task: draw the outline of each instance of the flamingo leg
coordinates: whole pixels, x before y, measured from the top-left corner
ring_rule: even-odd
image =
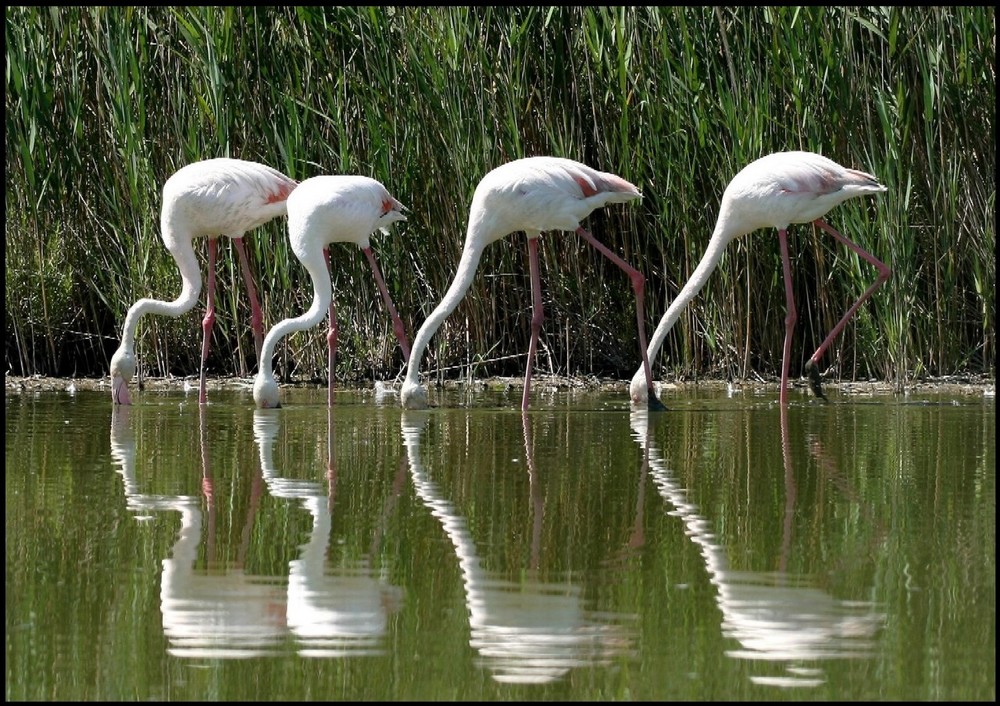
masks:
[[[788,379],[790,364],[791,345],[794,326],[797,320],[797,312],[793,291],[787,233],[787,229],[779,229],[779,239],[782,261],[786,300],[785,335],[783,353],[779,400],[782,407],[788,403]]]
[[[335,307],[335,298],[331,296],[329,307],[329,326],[327,335],[328,351],[328,407],[332,407],[334,398],[335,362],[336,354],[338,343],[338,328]],[[324,257],[326,261],[327,268],[332,280],[332,270],[330,260],[329,248],[323,248]]]
[[[232,239],[237,251],[252,311],[251,324],[254,335],[256,354],[259,368],[263,341],[263,322],[262,311],[260,306],[254,281],[243,239],[243,237]]]
[[[215,320],[214,296],[215,292],[215,269],[218,243],[216,238],[208,238],[208,275],[206,312],[202,322],[203,334],[203,341],[200,372],[199,397],[199,403],[204,405],[207,401],[206,380],[206,365],[212,331]]]
[[[392,319],[394,332],[399,342],[404,355],[404,362],[409,362],[410,348],[407,339],[404,325],[389,294],[383,278],[378,267],[373,253],[371,247],[365,247],[363,251],[370,264],[374,277],[386,306]]]
[[[822,392],[817,364],[820,358],[835,338],[844,328],[849,319],[853,316],[862,303],[868,299],[881,285],[891,277],[892,269],[826,223],[823,219],[818,219],[813,223],[832,236],[856,254],[878,269],[879,274],[874,282],[848,310],[827,336],[807,362],[806,369],[809,374],[811,388],[817,396],[825,398]]]
[[[529,400],[530,385],[534,359],[536,354],[538,337],[544,320],[544,310],[541,291],[539,268],[538,241],[537,237],[528,239],[529,265],[532,294],[532,305],[531,334],[527,359],[522,404],[522,411],[527,411]]]
[[[652,411],[663,411],[667,409],[658,398],[653,387],[651,370],[647,350],[647,342],[644,323],[644,296],[645,278],[643,274],[609,249],[581,226],[577,228],[577,233],[625,272],[630,278],[636,297],[636,307],[639,342],[644,371],[647,383],[647,399],[648,409]]]

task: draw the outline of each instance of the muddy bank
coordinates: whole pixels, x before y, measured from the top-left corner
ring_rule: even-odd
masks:
[[[847,395],[939,394],[993,397],[995,388],[995,378],[987,376],[949,376],[899,384],[887,382],[824,382],[824,390],[828,393]],[[110,378],[59,378],[39,376],[25,377],[5,376],[6,393],[43,392],[72,392],[86,390],[110,392]],[[553,389],[627,393],[628,381],[582,377],[569,377],[538,375],[532,378],[532,390]],[[723,380],[676,381],[657,382],[657,388],[682,392],[686,390],[726,390],[731,384],[743,392],[777,393],[778,382],[743,381],[733,384]],[[523,387],[523,378],[494,377],[474,380],[471,384],[456,380],[444,381],[443,388],[450,389],[506,390]],[[197,377],[143,378],[140,390],[185,392],[197,387]],[[208,382],[208,390],[252,390],[253,377],[212,378]],[[337,384],[337,390],[375,391],[375,385],[398,389],[399,380],[383,383]],[[325,389],[326,381],[280,383],[286,387]],[[805,390],[807,382],[803,380],[790,381],[791,388]]]

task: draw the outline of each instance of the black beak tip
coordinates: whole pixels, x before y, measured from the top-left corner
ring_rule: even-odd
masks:
[[[654,412],[660,412],[667,411],[667,407],[660,401],[652,391],[649,391],[647,399],[647,406],[649,411]]]

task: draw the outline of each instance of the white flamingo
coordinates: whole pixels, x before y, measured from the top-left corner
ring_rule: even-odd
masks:
[[[783,266],[787,308],[785,322],[785,335],[780,390],[780,404],[787,404],[787,393],[791,338],[797,316],[791,281],[791,266],[788,252],[787,229],[790,224],[812,222],[879,270],[876,280],[849,309],[816,350],[806,365],[812,390],[820,397],[824,397],[816,363],[863,302],[892,275],[890,268],[830,226],[824,219],[826,213],[847,199],[884,192],[888,190],[873,175],[846,167],[818,154],[801,151],[772,153],[749,164],[734,177],[724,192],[714,232],[702,258],[691,277],[670,305],[651,337],[642,364],[630,382],[630,396],[633,403],[642,404],[647,396],[647,371],[681,312],[702,288],[717,265],[727,245],[736,238],[761,228],[772,227],[778,230]]]
[[[528,239],[529,264],[532,290],[533,312],[521,410],[528,409],[530,384],[537,343],[544,317],[539,271],[538,238],[541,232],[551,230],[574,231],[628,274],[635,292],[640,350],[647,380],[651,383],[649,366],[646,362],[646,342],[644,322],[644,298],[645,276],[595,239],[580,223],[593,211],[610,203],[619,203],[640,199],[642,195],[637,187],[620,177],[569,159],[541,156],[515,160],[494,169],[480,181],[473,196],[465,244],[455,277],[441,302],[427,318],[416,335],[400,395],[402,405],[410,410],[427,408],[427,390],[419,383],[419,371],[422,355],[431,337],[463,298],[471,284],[484,249],[487,245],[517,231],[523,231]],[[663,409],[650,386],[645,396],[651,409]]]
[[[126,315],[120,346],[112,357],[110,368],[112,400],[114,404],[131,405],[128,385],[137,369],[134,347],[136,329],[141,318],[147,313],[177,317],[195,307],[201,290],[201,273],[192,242],[195,237],[208,237],[208,284],[206,313],[202,323],[203,335],[199,390],[199,403],[206,403],[206,363],[214,320],[215,265],[219,236],[230,236],[237,250],[252,309],[252,324],[259,363],[263,336],[263,319],[243,241],[244,233],[286,213],[285,201],[298,182],[278,171],[260,163],[228,158],[217,158],[192,163],[175,172],[164,185],[162,193],[161,235],[165,245],[177,264],[182,280],[182,289],[178,298],[170,302],[144,297],[133,304]]]
[[[328,390],[328,406],[333,400],[334,365],[337,343],[337,330],[329,265],[329,243],[354,242],[364,253],[369,262],[376,282],[392,319],[394,330],[406,360],[410,356],[404,327],[385,285],[371,249],[370,235],[377,230],[384,232],[392,222],[405,220],[404,206],[389,193],[383,184],[369,177],[353,175],[323,175],[304,180],[289,197],[287,203],[289,237],[292,250],[308,272],[313,284],[314,298],[311,307],[300,316],[283,320],[270,330],[264,340],[258,372],[252,391],[257,408],[274,408],[280,406],[279,387],[273,376],[272,359],[277,343],[290,332],[304,330],[318,323],[329,307],[328,354],[329,379]]]

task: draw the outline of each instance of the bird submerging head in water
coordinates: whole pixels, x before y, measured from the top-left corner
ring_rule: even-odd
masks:
[[[161,235],[165,245],[178,266],[182,281],[182,290],[178,298],[170,302],[149,298],[140,299],[131,306],[125,318],[121,343],[110,363],[111,391],[113,404],[131,404],[128,386],[135,373],[137,365],[134,350],[135,332],[141,318],[148,313],[177,317],[191,310],[197,302],[202,284],[200,269],[193,245],[194,237],[208,238],[208,284],[206,313],[202,323],[203,335],[198,402],[206,403],[206,363],[214,321],[215,265],[219,236],[231,238],[239,256],[252,310],[252,324],[259,363],[263,336],[263,320],[243,239],[246,232],[286,213],[286,199],[297,185],[296,181],[273,168],[254,162],[228,158],[217,158],[192,163],[175,172],[165,183],[162,192]]]
[[[492,170],[478,184],[472,200],[465,244],[455,277],[440,303],[426,319],[416,335],[400,394],[402,406],[411,410],[427,407],[427,390],[419,381],[420,361],[429,340],[465,295],[471,284],[484,249],[488,245],[514,232],[522,231],[527,235],[533,312],[521,410],[528,409],[532,370],[539,335],[544,317],[539,270],[538,241],[541,232],[555,230],[575,232],[627,273],[635,291],[640,350],[647,381],[651,384],[650,370],[646,360],[646,342],[644,322],[644,275],[598,241],[580,223],[594,210],[610,204],[640,199],[642,195],[637,187],[620,177],[565,158],[539,156],[515,160]],[[663,409],[650,385],[643,391],[651,409]]]
[[[761,228],[777,228],[783,264],[787,308],[780,390],[780,404],[787,403],[791,339],[797,316],[793,293],[786,231],[791,224],[813,223],[878,269],[877,278],[837,323],[807,362],[811,388],[817,396],[824,397],[817,366],[819,359],[863,302],[892,275],[890,268],[827,224],[824,217],[827,212],[848,199],[885,192],[886,188],[871,174],[842,166],[828,158],[811,152],[791,151],[770,154],[749,164],[732,179],[723,195],[715,229],[704,254],[691,277],[671,303],[651,337],[645,358],[629,384],[632,403],[641,404],[646,400],[648,367],[654,360],[667,335],[686,306],[702,288],[717,265],[727,245],[736,238]]]
[[[253,389],[254,402],[258,408],[280,407],[279,389],[272,372],[272,358],[278,342],[288,333],[310,328],[320,321],[329,307],[328,354],[328,406],[333,404],[334,367],[337,344],[337,327],[332,291],[328,244],[339,242],[355,243],[365,254],[393,323],[394,330],[406,360],[410,355],[404,327],[386,287],[371,248],[370,237],[377,230],[384,230],[392,223],[406,219],[403,205],[391,195],[383,184],[372,178],[356,175],[323,175],[304,180],[290,196],[287,203],[289,236],[292,250],[308,272],[313,284],[314,296],[311,308],[301,315],[281,321],[268,332],[262,347],[261,361]]]

